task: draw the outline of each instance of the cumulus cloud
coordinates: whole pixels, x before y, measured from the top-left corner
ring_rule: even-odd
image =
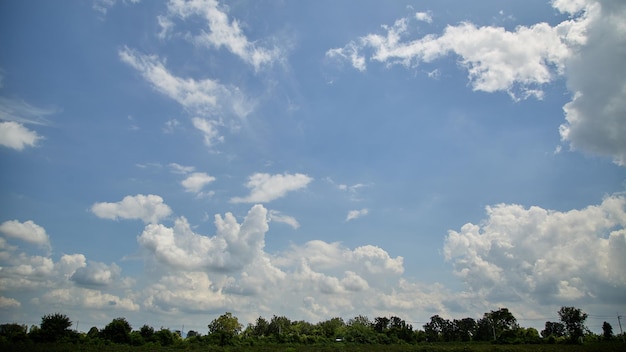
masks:
[[[249,211],[241,225],[231,213],[226,213],[224,217],[215,214],[215,224],[217,231],[213,237],[204,236],[193,232],[187,220],[183,217],[176,219],[173,229],[160,224],[149,224],[138,238],[139,244],[159,262],[172,267],[193,270],[207,269],[222,272],[227,272],[240,269],[260,255],[264,246],[264,237],[268,227],[267,211],[262,205],[255,205]]]
[[[270,210],[269,215],[269,220],[273,222],[284,223],[290,226],[295,229],[299,229],[300,225],[296,218],[284,214],[276,210]]]
[[[97,216],[101,218],[114,220],[121,219],[139,219],[147,223],[155,223],[168,216],[172,213],[170,207],[164,203],[162,198],[157,195],[145,195],[139,194],[135,196],[126,196],[121,201],[113,203],[104,202],[96,203],[92,206],[91,211]]]
[[[195,172],[191,174],[181,182],[182,186],[184,187],[186,192],[197,193],[201,192],[204,187],[215,180],[216,178],[205,173],[201,172]]]
[[[201,17],[206,23],[206,29],[202,29],[199,33],[190,35],[192,42],[200,46],[219,49],[223,47],[258,70],[262,67],[280,59],[281,52],[277,47],[269,48],[258,45],[258,41],[249,41],[241,28],[239,21],[235,19],[231,20],[225,10],[219,5],[218,1],[212,0],[184,1],[171,0],[168,4],[168,16],[160,16],[159,20],[162,30],[159,37],[165,38],[175,27],[174,19],[186,20],[195,16]]]
[[[87,286],[106,286],[111,284],[120,278],[121,268],[114,263],[110,265],[98,262],[89,262],[89,265],[78,267],[72,275],[71,274],[70,280],[80,285]]]
[[[458,231],[451,230],[445,240],[444,253],[446,260],[453,262],[456,274],[464,280],[471,290],[493,300],[512,301],[521,300],[555,304],[564,302],[583,303],[598,299],[619,304],[615,299],[626,289],[626,275],[620,270],[626,263],[626,198],[622,195],[614,195],[604,199],[602,203],[582,209],[563,212],[548,210],[535,206],[527,208],[517,205],[501,204],[487,208],[487,218],[478,225],[468,223]]]
[[[347,222],[359,218],[368,214],[369,212],[370,211],[366,208],[362,208],[364,209],[357,210],[353,210],[349,211],[346,217],[345,221]]]
[[[612,157],[617,165],[626,166],[626,141],[623,137],[626,133],[626,124],[623,119],[626,114],[626,73],[622,66],[626,59],[626,27],[623,22],[626,15],[626,4],[622,1],[578,1],[578,7],[563,1],[556,1],[554,6],[563,11],[573,14],[584,8],[588,20],[585,29],[586,42],[569,61],[566,70],[568,88],[575,94],[572,100],[564,106],[566,121],[560,128],[561,138],[573,149],[600,155]]]
[[[17,220],[9,220],[0,224],[0,231],[7,236],[19,239],[24,241],[42,246],[50,247],[49,237],[44,228],[29,220],[22,223]]]
[[[271,201],[285,196],[288,192],[298,190],[306,187],[314,179],[307,175],[298,173],[294,174],[287,174],[289,173],[271,175],[266,173],[255,173],[249,177],[249,180],[245,186],[251,190],[249,195],[245,197],[235,197],[230,200],[234,203],[262,203]]]
[[[0,122],[0,145],[20,151],[24,149],[27,146],[33,147],[37,145],[37,142],[43,138],[34,131],[30,130],[19,123],[12,121],[8,121],[4,122]]]

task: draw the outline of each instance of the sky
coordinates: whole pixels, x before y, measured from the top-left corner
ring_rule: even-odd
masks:
[[[590,314],[586,325],[598,332],[604,320],[617,327],[617,315],[626,313],[626,6],[622,0],[436,1],[259,1],[173,0],[167,1],[109,0],[56,2],[51,1],[0,1],[0,244],[0,321],[37,325],[44,314],[59,312],[68,315],[80,332],[124,316],[135,329],[143,325],[206,332],[209,321],[230,311],[244,324],[277,315],[313,323],[336,317],[397,315],[419,328],[435,314],[449,319],[480,316],[506,306],[522,326],[542,328],[546,321],[557,321],[560,306],[575,306]]]

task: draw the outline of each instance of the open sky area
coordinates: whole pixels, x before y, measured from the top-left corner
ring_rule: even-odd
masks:
[[[135,329],[145,325],[206,332],[207,323],[228,310],[245,323],[278,315],[314,323],[334,317],[397,315],[419,328],[435,314],[448,319],[480,316],[506,306],[524,327],[542,327],[546,321],[557,321],[560,306],[576,306],[590,315],[586,325],[598,332],[604,320],[617,327],[617,314],[626,314],[626,6],[624,0],[340,1],[289,1],[143,0],[43,1],[0,1],[0,305],[0,321],[37,325],[44,314],[60,312],[69,316],[81,332],[124,316]]]

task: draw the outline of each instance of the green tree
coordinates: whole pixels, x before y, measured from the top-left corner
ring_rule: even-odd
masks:
[[[252,336],[259,337],[265,336],[269,335],[269,322],[265,319],[263,317],[259,316],[256,321],[256,324],[254,324],[251,330],[251,332]]]
[[[27,326],[14,323],[9,324],[0,324],[0,336],[4,337],[7,341],[12,342],[19,342],[24,341],[28,339],[27,330]]]
[[[583,336],[586,329],[584,324],[586,319],[589,316],[580,309],[573,307],[567,307],[563,306],[558,312],[560,319],[565,326],[566,331],[568,336],[572,342],[578,341],[579,338]]]
[[[45,342],[55,342],[72,335],[70,328],[72,324],[71,320],[66,315],[59,313],[53,313],[55,314],[44,315],[41,322],[40,329],[34,331],[35,340]]]
[[[274,315],[271,320],[268,327],[268,333],[275,337],[277,342],[285,342],[286,338],[291,332],[291,323],[290,319],[284,316],[278,316]]]
[[[613,338],[613,329],[610,323],[609,323],[605,321],[602,326],[603,334],[603,338],[607,340],[609,340]]]
[[[427,339],[429,342],[444,341],[450,341],[452,333],[452,325],[450,321],[439,316],[439,315],[435,315],[430,318],[430,322],[425,324],[423,327],[426,334]]]
[[[547,338],[550,336],[557,337],[561,337],[565,335],[565,326],[563,323],[557,322],[547,322],[546,321],[544,330],[541,331],[541,336],[545,338]]]
[[[189,330],[186,336],[188,338],[194,337],[197,336],[201,336],[201,334],[200,333],[193,330]]]
[[[218,339],[220,345],[223,346],[228,344],[232,344],[234,337],[238,335],[242,328],[242,326],[239,322],[238,319],[229,312],[226,313],[215,319],[208,325],[209,333],[211,336]]]
[[[475,334],[477,325],[476,321],[472,318],[464,318],[460,320],[454,320],[453,323],[456,328],[457,339],[463,341],[470,341]]]
[[[90,339],[94,339],[99,338],[100,333],[99,329],[95,326],[94,326],[90,328],[87,334],[87,335]]]
[[[349,320],[346,326],[346,340],[350,342],[366,344],[370,344],[375,342],[375,338],[373,326],[372,322],[365,316],[358,316]]]
[[[154,328],[146,324],[145,324],[140,328],[139,332],[143,339],[147,342],[155,341],[154,340],[154,335],[155,333]]]
[[[113,319],[109,324],[107,324],[101,333],[103,338],[107,340],[111,341],[115,343],[126,344],[130,343],[130,334],[132,330],[131,326],[125,318],[122,317]]]
[[[333,339],[340,336],[343,331],[345,324],[342,318],[337,317],[318,323],[324,337]]]
[[[169,346],[174,344],[180,337],[180,336],[173,332],[168,329],[163,328],[154,333],[154,340],[158,342],[162,346]]]

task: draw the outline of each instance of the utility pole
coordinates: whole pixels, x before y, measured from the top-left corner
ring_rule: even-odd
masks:
[[[621,322],[621,317],[623,317],[618,314],[617,317],[618,318],[618,322],[620,329],[620,335],[621,333],[623,343],[626,343],[625,337],[623,332]]]

